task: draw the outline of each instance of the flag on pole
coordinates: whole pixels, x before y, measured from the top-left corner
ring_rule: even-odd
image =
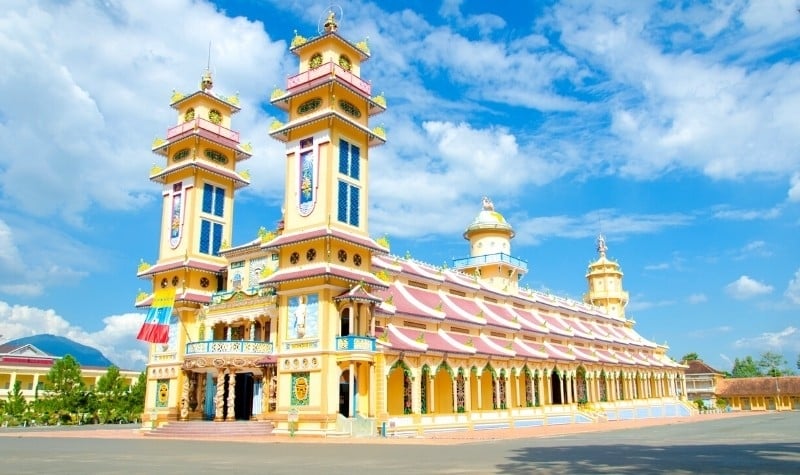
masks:
[[[154,299],[142,326],[137,336],[137,339],[153,343],[159,343],[163,344],[168,343],[169,337],[169,328],[170,318],[172,314],[175,297],[175,287],[160,289],[155,292]]]

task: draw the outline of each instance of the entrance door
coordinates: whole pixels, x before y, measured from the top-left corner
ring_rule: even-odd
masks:
[[[351,401],[350,397],[349,376],[349,370],[347,370],[342,373],[339,386],[339,413],[346,417],[354,417],[357,412],[357,398],[355,398]],[[354,379],[354,383],[353,394],[357,394],[358,389],[357,379]]]
[[[215,408],[214,399],[217,387],[215,374],[211,373],[207,373],[205,378],[206,382],[205,387],[205,400],[203,412],[204,414],[204,418],[208,420],[213,420],[215,415]]]
[[[254,379],[252,373],[236,373],[235,390],[235,396],[234,401],[235,415],[237,420],[249,420],[252,415],[252,405],[254,390]]]
[[[551,374],[551,392],[552,400],[551,398],[553,404],[565,404],[562,400],[562,394],[563,386],[562,381],[557,371],[553,371]]]

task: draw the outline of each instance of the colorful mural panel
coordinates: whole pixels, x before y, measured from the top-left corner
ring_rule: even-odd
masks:
[[[302,372],[300,373],[293,373],[291,381],[291,406],[309,406],[310,382],[310,372]]]
[[[316,338],[318,335],[319,309],[319,298],[317,294],[308,294],[289,298],[289,324],[287,330],[287,339]]]

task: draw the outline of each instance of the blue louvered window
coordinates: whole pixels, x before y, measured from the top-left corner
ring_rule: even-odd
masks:
[[[216,187],[210,184],[206,183],[203,188],[202,205],[202,212],[221,217],[224,215],[224,211],[225,189],[220,187]]]
[[[353,179],[358,180],[360,179],[360,151],[359,147],[348,142],[340,138],[339,145],[339,173],[343,174]]]
[[[217,255],[221,246],[223,234],[223,224],[214,222],[207,220],[201,220],[201,224],[199,246],[199,252],[204,254]]]
[[[341,222],[349,224],[353,226],[359,226],[359,211],[360,189],[356,186],[340,180],[338,186],[338,200],[337,219]]]

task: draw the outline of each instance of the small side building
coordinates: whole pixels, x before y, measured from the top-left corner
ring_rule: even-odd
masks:
[[[759,411],[774,410],[800,410],[800,376],[786,376],[780,377],[729,378],[719,381],[716,390],[716,396],[727,399],[730,407],[735,410]],[[687,387],[689,377],[687,372]]]
[[[701,359],[684,362],[688,367],[685,371],[686,379],[686,383],[687,399],[692,402],[698,400],[702,400],[706,408],[712,408],[716,407],[716,398],[715,393],[718,382],[724,380],[724,374],[705,363]]]

